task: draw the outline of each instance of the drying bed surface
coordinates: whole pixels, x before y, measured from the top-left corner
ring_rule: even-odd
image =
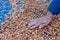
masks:
[[[20,0],[10,0],[8,1],[12,4],[13,12],[9,12],[11,13],[10,18],[12,19],[9,21],[3,22],[5,23],[0,24],[1,27],[0,28],[2,28],[2,31],[0,31],[0,39],[3,40],[60,40],[60,14],[56,16],[57,15],[54,15],[52,20],[51,23],[50,23],[46,26],[41,29],[37,28],[39,27],[32,29],[28,28],[27,25],[30,21],[31,19],[39,17],[39,18],[45,15],[46,15],[47,11],[47,8],[49,5],[48,1],[47,3],[46,0],[29,0],[25,1],[27,0],[22,0],[23,4],[22,6],[18,6],[16,3],[19,1],[22,1]],[[14,14],[12,14],[12,13],[13,13]]]

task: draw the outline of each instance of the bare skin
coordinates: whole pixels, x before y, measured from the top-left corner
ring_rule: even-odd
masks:
[[[42,16],[44,17],[32,19],[30,23],[29,22],[28,26],[30,29],[37,27],[41,28],[47,25],[51,22],[53,16],[52,13],[48,11],[47,14],[48,15]]]

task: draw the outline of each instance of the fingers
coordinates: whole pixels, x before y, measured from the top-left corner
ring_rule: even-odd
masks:
[[[38,23],[30,23],[29,22],[28,27],[31,27],[37,24]]]
[[[37,24],[38,20],[39,19],[32,19],[30,23],[29,22],[28,27],[30,27],[36,24]]]
[[[34,28],[40,25],[40,23],[38,23],[30,27],[30,29]]]

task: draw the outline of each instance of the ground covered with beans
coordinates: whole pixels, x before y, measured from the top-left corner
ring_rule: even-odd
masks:
[[[56,15],[54,15],[52,21],[49,24],[41,29],[40,29],[37,27],[37,28],[31,29],[27,27],[27,25],[29,23],[31,19],[33,19],[33,18],[39,18],[43,16],[46,15],[47,12],[47,8],[49,6],[50,3],[48,1],[46,2],[46,0],[6,0],[9,1],[9,3],[11,3],[12,6],[12,9],[10,10],[10,12],[9,12],[10,16],[8,17],[8,16],[4,15],[6,17],[4,18],[4,22],[1,23],[0,25],[0,40],[60,40],[60,14],[56,16]],[[8,19],[8,20],[5,19]],[[8,20],[10,20],[8,21]],[[10,18],[10,19],[9,19]]]

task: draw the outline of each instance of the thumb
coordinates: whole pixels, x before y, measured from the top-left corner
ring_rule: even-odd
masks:
[[[41,28],[47,25],[49,23],[44,23],[40,24],[39,28]]]

